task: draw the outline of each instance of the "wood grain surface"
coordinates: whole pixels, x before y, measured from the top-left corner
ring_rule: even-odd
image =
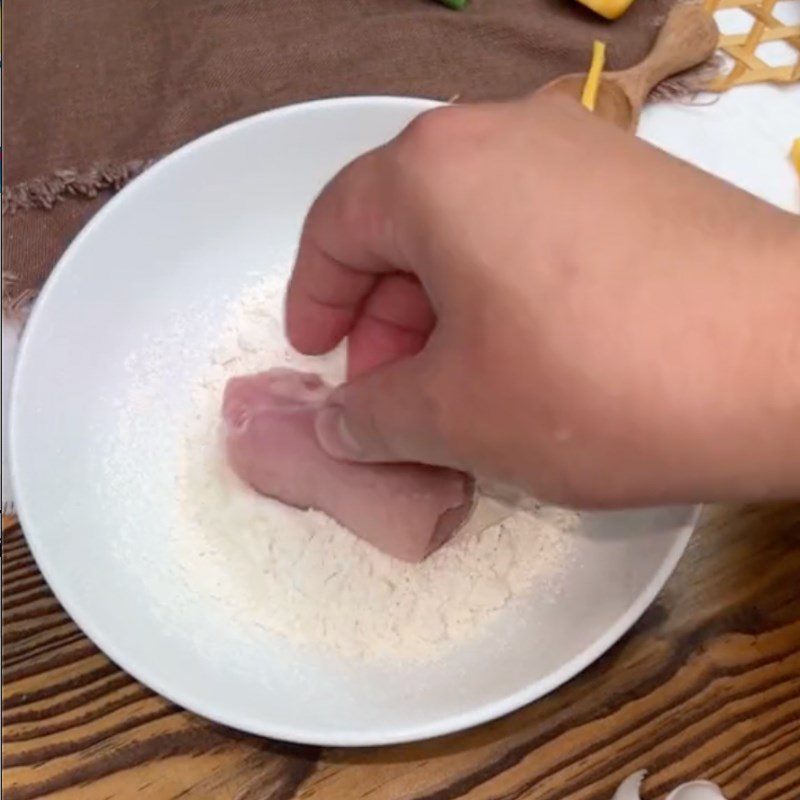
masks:
[[[618,783],[637,768],[650,770],[642,797],[661,798],[679,782],[702,777],[718,782],[730,800],[798,800],[800,796],[800,504],[711,510],[666,589],[627,637],[577,679],[542,700],[500,720],[474,730],[424,743],[383,748],[344,750],[292,746],[251,737],[205,721],[156,696],[107,660],[67,617],[41,578],[16,524],[4,525],[3,694],[3,797],[12,800],[55,797],[60,800],[155,799],[180,798],[224,800],[455,800],[610,800]]]

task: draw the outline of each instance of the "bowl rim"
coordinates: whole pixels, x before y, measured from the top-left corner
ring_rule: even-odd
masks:
[[[114,210],[176,162],[242,128],[259,124],[265,119],[279,119],[317,109],[383,105],[402,107],[419,113],[448,104],[433,99],[385,95],[335,97],[297,103],[258,113],[229,123],[187,143],[162,158],[108,201],[79,232],[59,259],[37,298],[20,340],[9,400],[9,465],[18,519],[32,555],[48,586],[65,611],[91,641],[115,664],[148,688],[182,708],[217,723],[255,735],[307,745],[347,747],[366,747],[419,741],[454,733],[504,716],[548,694],[580,673],[612,647],[638,620],[655,599],[674,570],[687,546],[700,514],[701,506],[689,507],[689,519],[675,535],[675,540],[659,567],[644,588],[629,606],[605,631],[580,653],[544,677],[498,700],[483,703],[471,709],[423,723],[371,728],[359,731],[327,729],[320,731],[310,726],[275,724],[258,717],[228,713],[214,706],[213,701],[182,690],[180,686],[166,685],[139,663],[135,652],[119,646],[93,624],[91,612],[58,582],[58,566],[47,556],[47,549],[38,533],[37,513],[29,506],[25,485],[18,478],[19,427],[17,420],[29,365],[29,343],[46,320],[50,300],[83,244]]]

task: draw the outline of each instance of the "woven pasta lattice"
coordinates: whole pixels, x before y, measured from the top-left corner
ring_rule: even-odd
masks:
[[[777,0],[705,0],[707,8],[714,12],[729,9],[739,9],[750,15],[752,23],[749,31],[735,34],[723,34],[720,39],[720,48],[731,60],[732,66],[714,79],[709,88],[714,91],[724,91],[735,85],[764,82],[786,83],[800,81],[800,25],[786,24],[774,15]],[[796,52],[793,62],[777,65],[770,65],[760,58],[757,53],[759,46],[773,42],[783,42]]]

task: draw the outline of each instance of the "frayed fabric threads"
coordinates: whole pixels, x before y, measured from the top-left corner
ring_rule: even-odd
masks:
[[[135,159],[118,165],[98,164],[84,171],[70,169],[58,170],[46,177],[38,178],[9,187],[3,192],[2,203],[2,214],[13,215],[19,211],[33,209],[50,210],[58,203],[68,198],[92,199],[104,192],[117,192],[154,163],[155,159]]]
[[[104,193],[116,193],[158,160],[156,159],[134,159],[120,164],[99,163],[85,170],[66,169],[58,170],[47,176],[34,179],[5,188],[2,194],[2,214],[11,217],[20,212],[29,210],[50,211],[58,204],[69,199],[92,200]],[[10,270],[2,270],[2,304],[3,312],[14,318],[23,317],[38,293],[38,289],[16,287],[20,280],[17,274]]]
[[[648,102],[682,102],[690,100],[700,93],[708,90],[712,82],[722,71],[724,64],[724,59],[718,52],[701,65],[666,79],[653,88],[647,99]]]
[[[15,286],[19,280],[17,275],[5,269],[2,273],[2,308],[3,314],[12,320],[16,321],[25,319],[30,308],[39,291],[32,289],[17,290]]]

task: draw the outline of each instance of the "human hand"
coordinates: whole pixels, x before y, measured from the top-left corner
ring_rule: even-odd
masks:
[[[287,297],[287,330],[291,343],[303,353],[323,354],[348,336],[349,381],[334,393],[316,425],[321,442],[334,456],[356,460],[417,461],[454,467],[526,489],[543,500],[581,506],[608,506],[775,495],[800,491],[800,237],[797,220],[609,126],[566,98],[540,96],[510,103],[442,108],[418,117],[397,139],[349,164],[324,190],[309,213]]]

